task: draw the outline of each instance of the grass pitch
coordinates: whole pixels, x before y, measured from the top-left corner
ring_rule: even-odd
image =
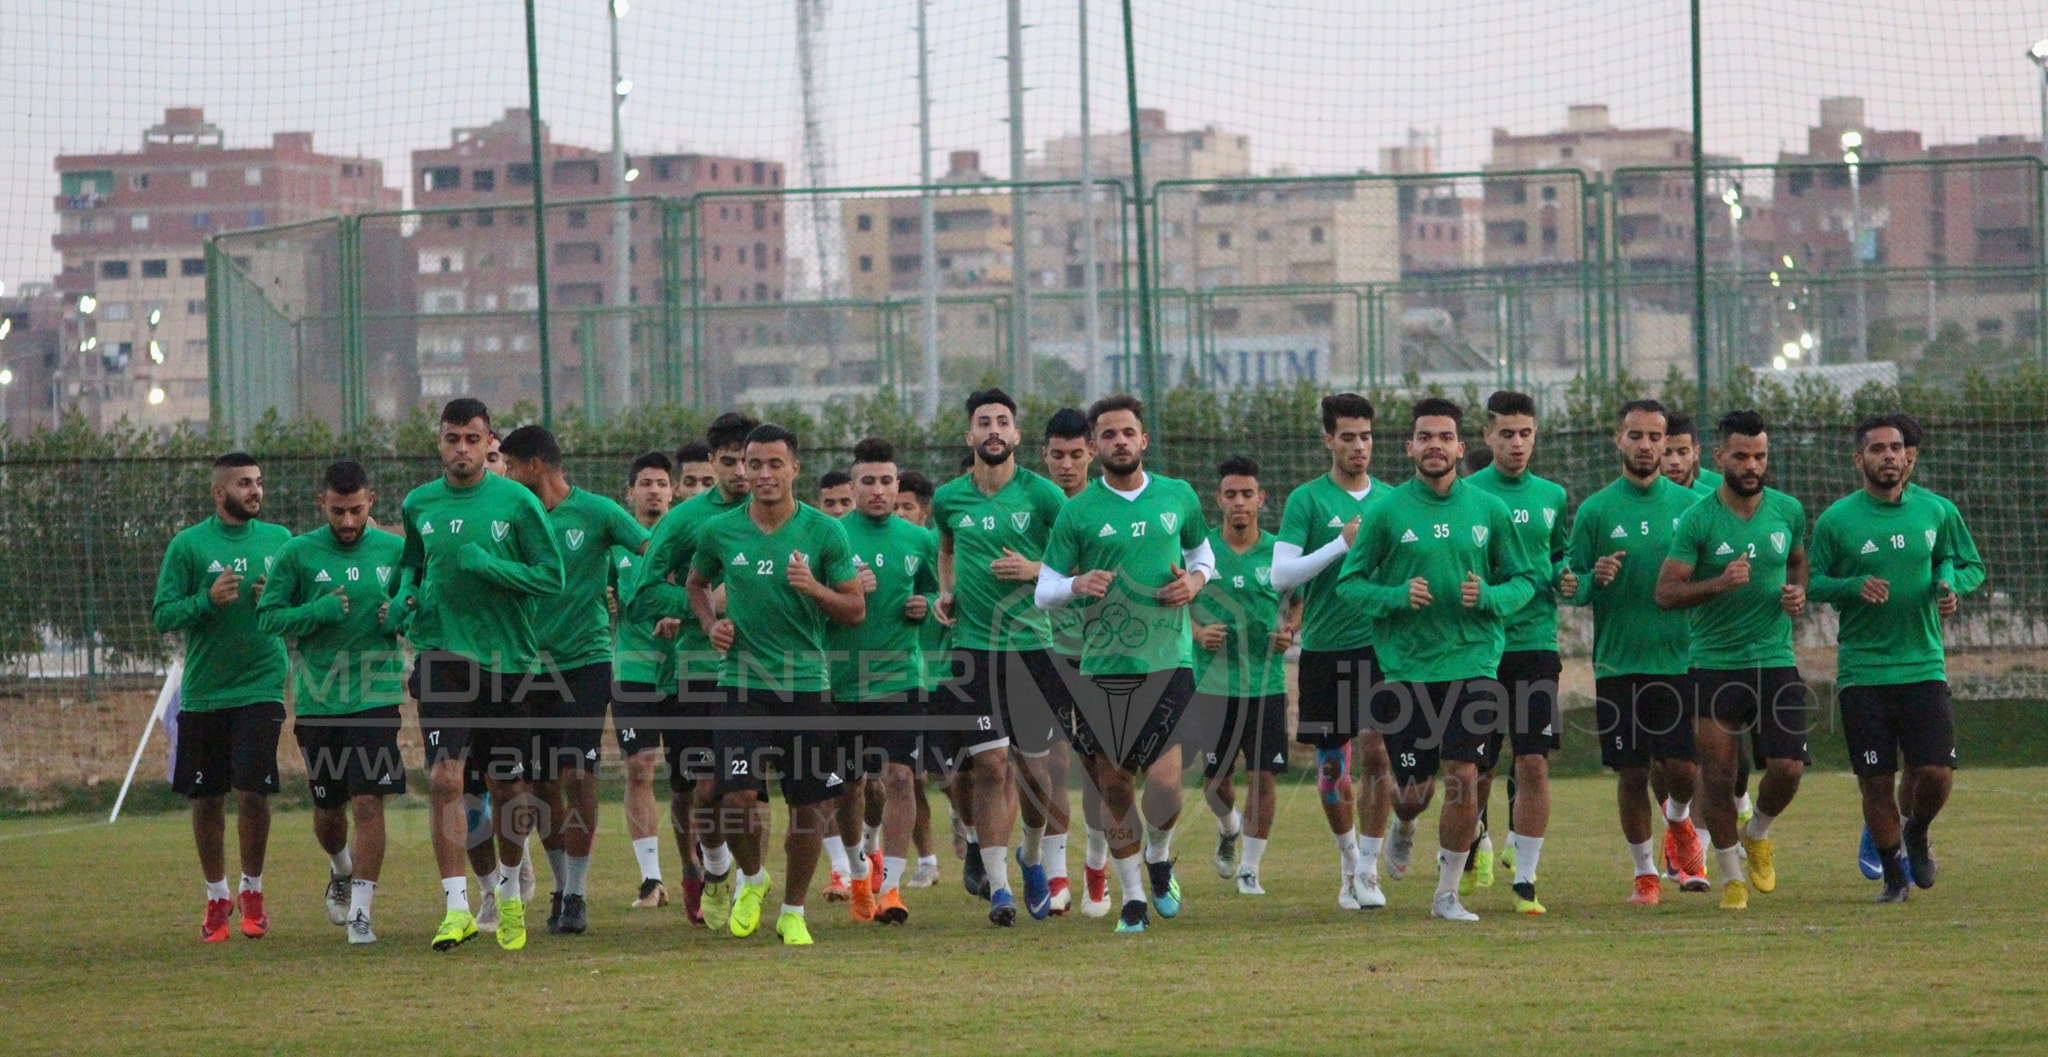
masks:
[[[1955,797],[1934,831],[1943,879],[1904,906],[1876,907],[1853,861],[1859,823],[1853,781],[1841,772],[1812,773],[1793,808],[1775,827],[1781,886],[1738,915],[1667,885],[1662,907],[1634,909],[1609,778],[1562,779],[1541,872],[1546,918],[1513,916],[1506,881],[1467,900],[1483,921],[1460,927],[1426,917],[1434,870],[1422,839],[1418,867],[1377,914],[1338,911],[1334,853],[1310,784],[1284,783],[1262,900],[1241,897],[1210,868],[1213,822],[1193,799],[1176,841],[1186,909],[1140,937],[1112,935],[1112,921],[1067,917],[995,931],[958,884],[958,862],[942,846],[940,887],[906,893],[914,918],[905,929],[854,924],[841,907],[810,899],[815,948],[782,950],[770,930],[780,877],[760,934],[746,942],[684,927],[679,907],[628,912],[636,877],[615,802],[607,803],[592,881],[592,932],[577,938],[546,936],[536,910],[528,949],[502,952],[487,936],[446,955],[427,949],[441,906],[421,808],[398,809],[376,917],[379,945],[352,950],[321,909],[325,867],[303,810],[277,813],[265,883],[274,930],[263,941],[197,942],[202,895],[185,816],[30,817],[0,823],[0,1053],[835,1054],[1364,1053],[1779,1054],[1866,1052],[2048,1053],[2048,904],[2029,865],[2048,798],[2048,769],[1959,771]]]

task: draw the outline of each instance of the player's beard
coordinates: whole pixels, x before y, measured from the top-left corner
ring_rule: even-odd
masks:
[[[1745,474],[1725,474],[1724,480],[1734,494],[1745,498],[1755,496],[1764,489],[1764,477],[1760,473],[1752,476]]]
[[[1012,457],[1016,449],[1016,445],[1003,441],[999,438],[991,438],[996,442],[1001,444],[1000,450],[992,453],[988,447],[989,441],[984,441],[981,445],[977,445],[975,449],[976,454],[982,463],[992,466],[1000,465]]]
[[[1864,469],[1864,475],[1868,483],[1877,488],[1886,489],[1896,487],[1905,479],[1905,474],[1902,468],[1888,468],[1881,466]]]
[[[253,520],[261,509],[261,499],[256,500],[253,504],[246,504],[234,497],[224,496],[222,500],[222,507],[230,516],[243,521]]]
[[[1100,458],[1106,470],[1120,476],[1127,476],[1138,471],[1142,465],[1142,455],[1135,452],[1120,461],[1120,457],[1115,452],[1103,454]]]
[[[1630,477],[1639,480],[1649,480],[1661,474],[1661,458],[1653,454],[1648,459],[1646,465],[1640,465],[1632,458],[1624,456],[1623,463],[1625,471]]]
[[[331,531],[337,543],[345,547],[350,547],[360,542],[364,534],[365,526],[358,525],[345,528],[331,526]]]

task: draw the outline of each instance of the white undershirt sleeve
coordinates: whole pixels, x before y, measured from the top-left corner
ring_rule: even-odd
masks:
[[[1348,550],[1348,545],[1343,536],[1339,535],[1314,552],[1304,556],[1298,544],[1279,542],[1275,544],[1271,575],[1275,591],[1284,592],[1307,582],[1319,574],[1332,562],[1343,556]]]
[[[1068,605],[1074,598],[1073,588],[1075,577],[1064,575],[1050,565],[1042,565],[1034,593],[1034,602],[1038,608],[1049,610]]]

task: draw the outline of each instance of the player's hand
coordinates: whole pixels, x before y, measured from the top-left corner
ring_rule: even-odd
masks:
[[[1088,598],[1100,598],[1105,597],[1114,580],[1115,574],[1107,570],[1094,570],[1075,577],[1073,584],[1073,592],[1076,596]]]
[[[906,620],[915,622],[927,619],[930,609],[929,601],[926,596],[919,594],[913,594],[906,599],[903,609],[903,615]]]
[[[1611,554],[1602,556],[1595,561],[1592,571],[1595,586],[1604,588],[1610,585],[1618,575],[1625,555],[1624,551],[1617,551]]]
[[[1869,576],[1863,581],[1859,593],[1861,600],[1867,603],[1875,605],[1886,603],[1889,596],[1889,582],[1878,576]]]
[[[1730,591],[1746,585],[1750,582],[1751,574],[1750,558],[1744,554],[1739,556],[1726,567],[1718,579],[1721,583],[1723,591]]]
[[[1781,587],[1780,607],[1789,616],[1798,616],[1806,606],[1806,595],[1804,587],[1788,583]]]
[[[1938,582],[1936,586],[1937,596],[1937,611],[1940,618],[1945,619],[1952,618],[1959,612],[1960,604],[1960,596],[1945,582]]]
[[[1574,597],[1578,594],[1580,582],[1576,573],[1567,568],[1560,574],[1557,584],[1559,592],[1562,596],[1567,598]]]
[[[619,611],[618,597],[615,588],[608,585],[606,589],[606,603],[608,614],[614,620],[618,617]]]
[[[941,593],[937,598],[936,616],[941,625],[947,627],[952,627],[957,623],[954,609],[955,599],[953,593]]]
[[[489,563],[489,556],[480,545],[472,542],[463,544],[457,551],[456,555],[459,568],[467,572],[477,572]]]
[[[1226,627],[1222,624],[1205,624],[1195,623],[1192,628],[1194,642],[1203,649],[1213,653],[1222,649],[1226,636]]]
[[[1292,624],[1282,624],[1272,630],[1269,636],[1269,644],[1271,652],[1278,654],[1286,652],[1294,643],[1298,631]]]
[[[1003,557],[990,562],[990,570],[999,579],[1009,581],[1035,581],[1038,575],[1039,563],[1026,558],[1013,549],[1005,547]]]
[[[1343,527],[1341,534],[1347,547],[1353,545],[1361,524],[1362,516],[1355,515]]]
[[[668,617],[657,620],[653,626],[652,637],[662,640],[672,641],[679,637],[682,621],[678,618]]]
[[[872,594],[877,590],[878,584],[877,579],[873,571],[867,564],[856,559],[854,564],[856,569],[856,579],[862,594]]]
[[[252,591],[252,596],[254,601],[260,603],[266,586],[267,578],[267,574],[263,575],[259,575],[254,583]]]
[[[341,617],[346,617],[350,611],[350,604],[345,587],[336,587],[329,595],[338,600]]]
[[[1467,578],[1460,584],[1460,592],[1462,604],[1468,608],[1473,608],[1478,605],[1484,584],[1477,571],[1469,571]]]
[[[1408,582],[1409,592],[1408,601],[1411,608],[1417,609],[1427,607],[1433,604],[1433,597],[1429,590],[1427,580],[1422,577],[1415,577]]]
[[[735,626],[730,619],[721,619],[714,622],[707,631],[707,636],[714,648],[721,652],[729,652],[734,642],[736,631]]]
[[[380,604],[377,613],[377,620],[380,626],[389,627],[390,615],[390,602],[387,601]]]
[[[208,594],[210,602],[216,607],[224,607],[233,603],[238,597],[242,576],[230,570],[221,572],[209,589]]]
[[[809,595],[815,592],[819,585],[812,573],[809,564],[801,553],[793,551],[788,558],[786,570],[786,580],[791,588],[802,594]]]
[[[1157,592],[1156,597],[1163,606],[1174,607],[1187,605],[1199,594],[1206,581],[1206,576],[1195,572],[1185,571],[1176,564],[1169,567],[1175,578]]]

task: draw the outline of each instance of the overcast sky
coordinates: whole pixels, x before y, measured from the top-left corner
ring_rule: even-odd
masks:
[[[202,105],[235,146],[264,145],[275,130],[312,130],[317,148],[383,158],[390,183],[407,179],[409,150],[446,143],[453,127],[484,124],[527,99],[521,6],[511,0],[21,0],[0,4],[0,112],[9,115],[0,167],[0,279],[9,287],[52,274],[56,154],[134,149],[167,105]],[[1167,110],[1174,126],[1214,124],[1251,135],[1255,168],[1335,173],[1376,167],[1379,147],[1400,144],[1411,126],[1441,136],[1445,166],[1466,170],[1485,162],[1490,128],[1533,134],[1561,127],[1567,104],[1605,101],[1621,126],[1689,126],[1687,4],[1676,0],[1136,0],[1140,102]],[[2040,77],[2023,52],[2048,30],[2048,4],[2031,0],[1705,0],[1707,148],[1760,161],[1801,146],[1822,95],[1864,95],[1873,127],[1921,129],[1932,143],[2007,131],[2038,135]],[[626,118],[630,148],[699,150],[786,159],[800,184],[800,99],[793,0],[635,0],[622,26],[623,69],[634,85]],[[830,0],[821,80],[838,184],[913,182],[917,171],[914,1]],[[1008,171],[1004,4],[998,0],[939,0],[931,10],[935,149],[979,148],[990,172]],[[609,144],[607,0],[540,0],[542,108],[556,138],[598,147]],[[1024,0],[1028,143],[1079,128],[1078,0]],[[1121,20],[1115,0],[1089,0],[1095,127],[1126,128]]]

